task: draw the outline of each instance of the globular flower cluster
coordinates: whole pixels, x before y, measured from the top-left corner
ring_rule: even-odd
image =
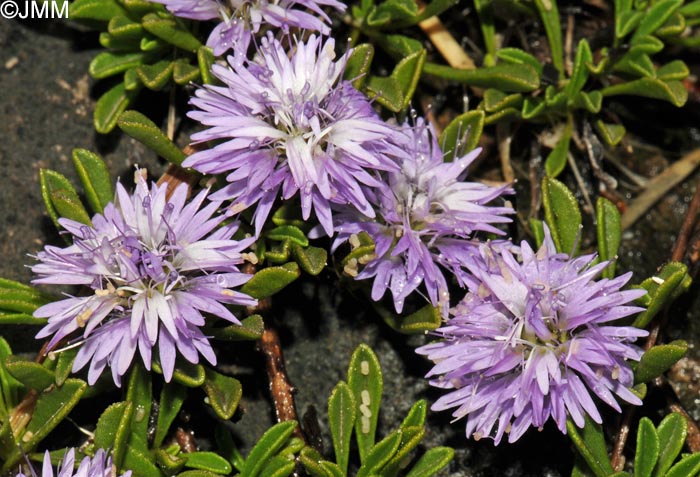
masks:
[[[392,293],[396,310],[401,313],[405,298],[424,283],[430,302],[446,311],[449,304],[448,281],[440,267],[447,268],[461,283],[464,276],[464,267],[470,259],[470,251],[478,245],[473,239],[475,232],[504,233],[493,225],[511,221],[506,215],[514,213],[510,207],[487,205],[503,194],[513,192],[508,186],[494,187],[480,183],[464,181],[470,166],[480,153],[479,148],[449,162],[445,161],[432,126],[419,119],[415,126],[405,125],[403,131],[409,138],[407,146],[395,160],[400,169],[384,172],[380,186],[374,189],[370,196],[377,218],[347,214],[336,228],[338,235],[335,246],[355,235],[365,231],[375,242],[375,257],[355,278],[360,279],[374,278],[371,298],[378,301],[388,289]]]
[[[382,186],[373,171],[398,170],[399,166],[388,155],[399,150],[392,139],[396,134],[395,128],[381,120],[365,96],[353,88],[350,82],[340,80],[348,55],[335,60],[334,40],[311,35],[307,41],[296,41],[291,58],[281,42],[270,35],[262,40],[256,59],[239,63],[232,61],[229,68],[214,64],[213,72],[226,86],[207,86],[199,89],[190,103],[198,109],[188,115],[209,128],[191,136],[194,142],[224,140],[213,148],[195,153],[182,164],[208,174],[227,173],[228,185],[211,196],[218,200],[233,199],[232,211],[239,212],[257,203],[253,218],[258,235],[274,203],[280,197],[286,200],[299,194],[303,218],[308,219],[312,211],[328,235],[334,231],[331,204],[350,204],[369,217],[374,217],[375,212],[367,197],[366,188]]]
[[[473,274],[467,295],[452,311],[446,325],[435,332],[444,339],[416,350],[436,363],[428,376],[433,378],[431,385],[450,390],[433,405],[434,410],[454,409],[453,416],[457,419],[467,417],[466,434],[475,438],[492,437],[497,444],[507,432],[509,442],[515,441],[531,426],[540,428],[551,417],[562,432],[566,433],[566,417],[570,415],[577,426],[583,427],[586,413],[598,424],[602,420],[591,395],[596,396],[616,410],[620,408],[615,396],[631,404],[641,404],[641,400],[629,389],[633,384],[633,374],[627,360],[640,360],[642,351],[631,344],[636,338],[647,335],[646,331],[630,326],[613,326],[611,322],[643,310],[628,303],[645,294],[644,290],[621,290],[631,277],[631,272],[612,279],[595,280],[608,263],[593,264],[594,254],[573,258],[556,252],[547,229],[544,242],[536,254],[525,241],[521,244],[519,261],[508,248],[496,252],[487,244],[482,246],[471,270]]]
[[[111,455],[108,457],[106,452],[102,449],[98,450],[93,457],[84,457],[80,462],[77,469],[75,467],[75,448],[69,448],[58,467],[56,477],[116,477],[113,468]],[[41,473],[39,477],[54,477],[54,471],[50,456],[49,451],[45,452]],[[16,477],[36,477],[38,476],[33,470],[29,476],[20,470]],[[131,471],[126,471],[118,477],[130,477],[132,473]]]
[[[323,11],[323,7],[330,7],[344,13],[347,5],[336,0],[227,0],[223,1],[213,0],[150,0],[162,4],[176,16],[204,21],[220,19],[221,21],[212,31],[206,43],[217,57],[232,49],[236,55],[244,57],[253,35],[261,31],[261,27],[276,27],[287,33],[293,27],[312,32],[319,32],[324,35],[330,34],[328,15]]]
[[[168,198],[167,186],[152,184],[151,189],[139,174],[135,190],[131,196],[121,184],[117,185],[116,202],[107,204],[103,213],[94,215],[91,226],[63,218],[59,222],[71,235],[74,244],[64,248],[48,246],[36,256],[39,262],[31,268],[38,277],[33,283],[84,285],[93,293],[68,298],[42,306],[33,315],[48,318],[48,324],[37,334],[37,338],[51,337],[49,349],[78,332],[81,345],[73,366],[74,373],[89,364],[88,380],[92,385],[108,365],[117,385],[130,366],[137,348],[147,369],[151,369],[153,348],[157,348],[165,380],[170,381],[178,353],[191,363],[198,363],[200,353],[211,364],[216,364],[216,357],[208,340],[200,328],[205,324],[205,314],[210,314],[234,323],[240,322],[224,304],[254,305],[257,301],[233,288],[247,282],[251,276],[239,271],[236,265],[243,263],[243,252],[254,239],[232,240],[237,224],[221,225],[225,217],[215,214],[221,204],[212,202],[202,208],[209,191],[203,190],[187,204],[187,185],[179,185]]]

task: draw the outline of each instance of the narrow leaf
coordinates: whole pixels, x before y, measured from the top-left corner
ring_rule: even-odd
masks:
[[[341,381],[333,390],[328,402],[328,407],[329,425],[337,463],[343,473],[347,473],[349,459],[351,436],[356,417],[356,403],[351,390],[347,384]]]
[[[664,418],[657,428],[657,433],[659,438],[660,446],[659,458],[654,469],[654,477],[664,477],[681,451],[685,442],[687,435],[687,423],[684,417],[677,413],[671,413]]]
[[[142,114],[136,111],[131,110],[123,113],[119,118],[118,125],[125,133],[141,142],[160,156],[172,163],[178,165],[182,163],[186,156],[152,121]]]
[[[352,392],[357,408],[355,424],[356,439],[361,461],[365,461],[375,443],[375,437],[383,387],[383,381],[380,363],[371,348],[365,344],[361,344],[355,350],[351,358],[348,371],[348,385]]]
[[[578,237],[582,220],[577,200],[565,185],[555,179],[545,177],[542,182],[542,193],[546,219],[550,227],[552,238],[558,251],[574,256],[578,254]]]
[[[253,448],[247,458],[243,469],[240,474],[240,477],[257,477],[265,464],[275,455],[278,450],[282,448],[289,438],[297,425],[296,421],[286,421],[277,424],[265,432]],[[262,477],[269,477],[265,475]]]
[[[209,403],[220,418],[224,420],[228,420],[232,418],[237,408],[242,396],[242,390],[241,383],[235,378],[223,375],[207,367],[206,369],[206,378],[203,385],[203,388],[209,400]]]
[[[73,150],[72,155],[73,163],[80,179],[88,202],[90,206],[95,213],[101,213],[106,205],[114,199],[114,191],[108,169],[106,165],[100,156],[87,150],[78,148]]]
[[[610,264],[606,267],[602,273],[602,277],[612,279],[615,275],[615,262],[621,238],[621,229],[620,214],[616,206],[611,202],[603,197],[599,197],[596,203],[597,235],[598,248],[599,256],[601,261],[610,261]]]
[[[653,347],[644,353],[639,363],[635,372],[635,383],[641,383],[651,381],[662,374],[671,367],[687,353],[688,345],[684,340],[678,340],[668,344],[658,345]]]
[[[650,477],[658,459],[660,448],[659,438],[653,423],[648,418],[644,417],[639,422],[637,434],[637,441],[634,464],[634,477]]]

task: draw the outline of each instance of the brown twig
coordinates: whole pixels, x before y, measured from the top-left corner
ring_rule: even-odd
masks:
[[[259,341],[259,347],[265,357],[266,370],[270,384],[270,391],[274,403],[276,415],[278,422],[293,420],[298,420],[294,397],[294,388],[291,384],[287,375],[279,337],[276,331],[271,328],[266,328],[263,333]],[[296,427],[295,434],[300,438],[304,438],[299,426]]]
[[[633,408],[628,408],[624,415],[622,424],[621,425],[615,442],[611,459],[611,464],[614,470],[618,472],[622,470],[624,465],[624,458],[623,453],[626,442],[629,435],[631,421],[633,413]]]
[[[509,127],[510,126],[506,123],[501,122],[497,124],[496,131],[498,150],[501,161],[501,166],[503,175],[505,182],[510,183],[515,182],[515,175],[510,158],[510,148],[512,137]]]
[[[437,16],[433,16],[425,20],[421,21],[418,25],[428,37],[431,42],[440,53],[448,64],[453,68],[471,70],[477,68],[474,62],[443,24]],[[423,6],[421,1],[419,5]]]

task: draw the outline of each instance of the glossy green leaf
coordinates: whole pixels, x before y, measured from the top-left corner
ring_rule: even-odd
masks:
[[[396,34],[383,36],[381,44],[383,49],[394,58],[400,59],[415,53],[420,52],[423,48],[423,44],[419,41],[413,38],[403,35]]]
[[[552,63],[559,73],[561,78],[564,72],[563,45],[562,36],[562,30],[556,1],[548,0],[535,0],[535,4],[544,25],[548,41]]]
[[[137,91],[143,86],[135,68],[127,70],[124,74],[123,81],[125,91],[129,92],[133,91]]]
[[[71,374],[73,363],[79,350],[78,346],[55,353],[53,353],[57,360],[56,367],[54,371],[55,375],[55,384],[61,387]]]
[[[615,21],[615,35],[618,40],[623,38],[630,34],[640,23],[644,13],[639,11],[627,11],[616,14]]]
[[[187,387],[199,387],[204,383],[205,377],[205,372],[204,367],[200,364],[194,364],[178,357],[176,360],[175,367],[173,372],[172,381],[183,385]],[[156,373],[163,374],[162,368],[158,360],[154,359],[152,363],[152,368]]]
[[[456,158],[461,158],[467,152],[474,150],[477,146],[483,130],[485,113],[477,110],[464,113],[454,119],[442,132],[438,140],[444,156],[445,161],[451,161]]]
[[[134,68],[142,64],[146,58],[146,54],[141,52],[115,52],[105,51],[98,54],[91,62],[89,66],[89,74],[96,79],[100,79],[124,72],[130,68]]]
[[[305,247],[309,245],[308,239],[301,229],[293,225],[282,225],[272,229],[266,233],[267,238],[278,241],[283,241],[288,240],[301,246]]]
[[[88,386],[84,381],[76,379],[69,379],[60,387],[51,387],[41,392],[33,412],[32,417],[20,439],[22,443],[22,451],[17,447],[12,450],[0,471],[5,472],[15,466],[23,457],[22,452],[31,453],[41,441],[63,420],[79,401]]]
[[[265,258],[268,262],[276,264],[284,264],[290,260],[291,252],[291,246],[289,241],[285,241],[274,245],[271,248],[265,251]]]
[[[328,402],[328,412],[329,424],[336,460],[336,462],[343,472],[347,473],[350,449],[350,445],[353,427],[355,424],[357,409],[357,404],[350,388],[347,384],[341,381],[336,386],[332,392]]]
[[[628,82],[621,83],[604,88],[600,91],[604,96],[627,95],[634,95],[667,101],[678,107],[682,106],[686,103],[688,96],[688,92],[681,81],[662,81],[655,78],[642,78],[637,80]]]
[[[442,321],[441,315],[439,307],[435,307],[429,304],[407,316],[396,315],[392,311],[381,308],[378,306],[374,308],[380,315],[385,322],[395,330],[405,334],[420,334],[437,329],[441,325]]]
[[[95,106],[93,120],[95,128],[100,134],[106,134],[112,131],[117,124],[119,117],[128,107],[138,94],[140,87],[127,92],[123,82],[120,82],[100,97]]]
[[[653,55],[663,50],[664,46],[664,42],[653,36],[646,36],[638,39],[629,49],[629,53],[634,55],[639,54]]]
[[[394,455],[381,469],[378,473],[383,477],[395,477],[399,472],[401,468],[410,457],[410,453],[416,448],[423,438],[425,434],[425,428],[422,426],[411,426],[407,427],[401,426],[402,433],[400,443]]]
[[[228,420],[232,418],[237,408],[242,396],[242,390],[241,383],[235,378],[223,375],[209,368],[206,368],[206,378],[202,386],[209,400],[208,403],[211,405],[218,417],[224,420]]]
[[[296,421],[286,421],[277,424],[267,430],[255,445],[246,459],[245,465],[240,474],[240,477],[256,477],[260,475],[263,477],[268,477],[268,474],[260,474],[263,468],[268,461],[274,459],[273,457],[285,444],[291,436],[297,424]]]
[[[374,47],[368,43],[364,43],[354,47],[350,56],[347,61],[343,75],[344,79],[351,81],[356,89],[361,89],[364,85],[368,76],[374,54]]]
[[[227,460],[213,452],[199,451],[198,452],[184,453],[183,456],[185,459],[185,466],[189,468],[198,469],[218,474],[226,475],[232,472],[232,468]]]
[[[406,475],[406,477],[431,477],[444,468],[450,463],[454,456],[454,450],[448,447],[434,447],[425,452]]]
[[[221,423],[217,423],[215,429],[215,438],[219,454],[227,459],[237,471],[241,471],[245,465],[245,461],[237,448],[230,431]]]
[[[640,287],[646,289],[648,293],[646,296],[639,299],[641,305],[646,306],[647,310],[638,315],[633,325],[640,328],[646,327],[656,314],[665,306],[682,293],[686,291],[690,284],[691,280],[687,272],[687,266],[678,262],[669,262],[656,275],[645,280],[640,285]]]
[[[177,18],[170,16],[163,16],[153,13],[144,16],[142,20],[142,24],[145,29],[157,37],[177,47],[190,52],[196,53],[202,45],[200,41],[185,28],[181,22]]]
[[[598,249],[599,256],[601,261],[610,261],[610,264],[602,271],[602,277],[612,279],[615,275],[615,262],[621,238],[621,229],[620,214],[616,206],[610,201],[602,197],[598,197],[596,204],[596,225]]]
[[[30,288],[25,289],[4,287],[0,286],[0,311],[12,313],[24,313],[30,315],[39,307],[53,300],[37,290]],[[38,323],[42,321],[37,318],[34,318]]]
[[[390,77],[378,77],[374,76],[370,77],[365,87],[369,96],[392,111],[398,112],[406,108],[409,104],[412,98],[423,68],[427,52],[423,49],[420,51],[412,54],[402,59],[395,67]]]
[[[422,399],[413,404],[407,415],[402,422],[401,426],[402,430],[409,427],[424,426],[427,413],[427,404],[425,400]]]
[[[567,421],[567,432],[578,453],[584,460],[596,477],[609,477],[614,471],[610,462],[601,426],[593,421],[586,414],[584,429],[579,429],[570,418]]]
[[[691,454],[683,456],[680,461],[673,466],[664,477],[694,477],[700,473],[700,453]]]
[[[639,422],[637,434],[637,440],[634,464],[634,477],[650,477],[658,459],[660,448],[659,438],[653,423],[648,418],[644,417]]]
[[[377,474],[390,460],[396,453],[401,442],[404,432],[401,430],[397,430],[372,447],[362,460],[362,464],[355,477],[366,477]]]
[[[666,473],[671,467],[683,448],[687,435],[687,423],[684,417],[677,413],[671,413],[664,418],[657,428],[657,432],[660,444],[659,457],[654,470],[654,477],[664,477]]]
[[[140,39],[143,34],[143,28],[141,24],[133,21],[126,15],[114,15],[109,21],[107,30],[113,38],[121,40],[135,40],[140,41]]]
[[[201,46],[197,51],[197,61],[199,68],[201,77],[204,84],[210,84],[214,83],[214,78],[211,72],[211,68],[215,61],[215,58],[211,49],[205,46]]]
[[[348,371],[348,385],[352,392],[357,406],[355,424],[355,433],[360,459],[364,463],[374,444],[383,387],[383,381],[381,367],[377,357],[368,345],[360,344],[355,350],[351,358]]]
[[[159,409],[156,426],[156,430],[153,441],[154,447],[160,447],[168,433],[173,422],[178,414],[186,396],[186,388],[176,383],[164,383],[160,396],[159,405]]]
[[[40,364],[35,362],[22,360],[14,356],[9,356],[5,361],[4,366],[7,371],[18,381],[28,388],[40,391],[45,389],[54,384],[55,380],[53,373],[45,367]]]
[[[180,58],[174,62],[172,77],[174,82],[179,85],[188,85],[189,83],[198,81],[200,77],[200,70],[198,66],[191,64],[186,58]]]
[[[18,404],[19,393],[22,388],[22,384],[9,374],[4,364],[7,358],[12,355],[12,351],[8,342],[0,335],[0,417],[6,416],[12,408]],[[2,455],[2,446],[0,446],[0,455]],[[2,437],[0,434],[0,443],[2,443]]]
[[[178,165],[182,163],[186,156],[152,121],[142,114],[136,111],[131,110],[123,113],[119,118],[118,125],[125,133],[141,142],[160,156],[172,163]]]
[[[577,200],[566,186],[555,179],[545,177],[542,182],[542,196],[546,219],[555,245],[558,251],[574,256],[578,254],[579,245],[578,240],[582,220]]]
[[[654,34],[683,4],[683,0],[661,0],[654,3],[643,16],[640,23],[631,40],[632,44],[639,38],[648,35]]]
[[[261,476],[268,477],[287,477],[293,473],[295,466],[294,460],[290,460],[280,456],[274,456],[266,462],[260,473]]]
[[[690,73],[687,65],[682,60],[674,60],[660,67],[656,72],[656,76],[658,79],[663,81],[680,80],[687,78]]]
[[[536,71],[538,77],[542,75],[543,66],[537,58],[521,49],[515,48],[501,48],[496,53],[496,57],[508,63],[528,65]]]
[[[615,65],[613,69],[614,71],[627,74],[627,75],[643,77],[649,77],[653,78],[655,75],[655,68],[653,62],[647,53],[631,51],[622,57]]]
[[[185,457],[187,454],[183,453],[179,453],[176,455],[163,448],[155,449],[154,455],[155,453],[156,464],[169,475],[174,475],[179,473],[184,466],[186,461]]]
[[[424,67],[424,73],[464,83],[468,85],[483,88],[495,88],[508,93],[519,93],[535,91],[540,85],[540,78],[537,70],[529,65],[525,64],[499,63],[492,67],[484,67],[471,70],[456,69],[446,66],[430,63],[426,63]]]
[[[207,336],[211,336],[215,338],[229,341],[252,340],[260,339],[264,330],[264,322],[260,315],[255,314],[241,320],[241,325],[232,324],[221,328],[206,328],[204,331]]]
[[[104,411],[98,420],[94,436],[94,443],[97,448],[112,449],[113,460],[115,465],[120,468],[126,450],[127,440],[129,436],[132,413],[134,409],[132,403],[128,402],[119,402],[111,405]]]
[[[512,94],[508,95],[495,88],[490,88],[484,91],[481,105],[486,112],[491,113],[497,112],[507,108],[519,108],[522,106],[523,98],[521,94]]]
[[[69,18],[76,20],[94,20],[103,22],[107,22],[116,16],[122,16],[127,14],[126,10],[114,0],[75,0],[69,4]]]
[[[43,318],[36,318],[29,314],[25,313],[7,313],[0,310],[0,325],[22,325],[43,326],[47,324],[48,320]]]
[[[299,266],[294,261],[280,266],[264,268],[256,273],[251,280],[241,287],[241,292],[258,299],[266,298],[278,292],[295,280],[300,276]]]
[[[583,109],[591,113],[596,114],[601,111],[603,98],[601,92],[596,90],[595,91],[587,92],[582,91],[575,95],[572,101],[570,101],[571,107],[578,109]]]
[[[140,449],[129,444],[127,446],[122,466],[125,470],[127,469],[132,471],[134,476],[143,477],[163,477],[157,466],[156,468],[154,456],[146,451]]]
[[[314,449],[307,446],[299,453],[299,460],[304,467],[308,475],[312,477],[329,477],[329,475],[322,465],[323,457]]]
[[[304,440],[296,436],[292,436],[282,448],[277,452],[277,456],[279,456],[289,460],[294,460],[299,452],[307,445]]]
[[[587,65],[593,62],[593,57],[588,42],[585,38],[580,40],[576,51],[576,55],[573,66],[571,77],[565,88],[567,96],[572,97],[581,91],[587,81],[589,72]]]
[[[77,172],[84,190],[88,202],[93,211],[101,214],[106,204],[114,200],[114,191],[108,169],[106,165],[100,156],[87,150],[78,148],[73,150],[72,155],[73,164]]]
[[[624,126],[620,124],[616,124],[606,123],[599,119],[594,122],[594,127],[603,140],[608,146],[613,147],[617,145],[623,138],[626,132]]]
[[[635,372],[635,382],[639,383],[651,381],[662,374],[669,369],[686,354],[688,347],[687,343],[682,340],[678,340],[671,343],[655,346],[645,352],[640,361]]]
[[[521,113],[523,119],[530,120],[536,118],[545,112],[546,106],[544,99],[535,97],[534,98],[526,97],[523,102]]]
[[[131,366],[127,389],[126,400],[132,404],[133,408],[131,423],[131,434],[139,437],[143,441],[147,443],[149,422],[151,413],[153,394],[151,373],[146,370],[141,364]],[[135,443],[135,439],[131,439],[131,443]]]
[[[159,91],[165,86],[166,86],[172,77],[174,67],[174,63],[169,60],[162,60],[153,64],[141,65],[137,66],[135,70],[141,82],[148,88],[155,91]]]
[[[304,248],[297,244],[292,244],[291,249],[293,257],[299,265],[305,272],[313,276],[320,274],[325,268],[327,264],[327,252],[325,249],[316,247],[310,247]]]
[[[557,177],[564,169],[566,165],[570,142],[573,126],[573,122],[569,120],[563,130],[560,138],[552,151],[548,155],[545,161],[545,168],[547,176],[553,178]]]
[[[497,49],[496,46],[496,33],[494,23],[494,13],[493,2],[486,0],[475,0],[474,3],[479,19],[479,24],[481,28],[485,51],[484,66],[493,66],[493,58],[495,57]]]
[[[61,227],[57,220],[60,218],[67,218],[84,224],[91,225],[90,218],[72,184],[61,173],[47,169],[40,169],[40,180],[42,195],[48,212],[57,227]]]

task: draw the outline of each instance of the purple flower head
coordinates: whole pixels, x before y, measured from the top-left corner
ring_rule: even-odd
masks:
[[[415,126],[404,125],[404,129],[411,140],[397,160],[401,170],[386,172],[384,184],[372,194],[372,201],[376,206],[376,219],[347,214],[336,228],[338,235],[335,246],[360,232],[367,232],[375,243],[375,258],[355,277],[360,280],[374,277],[372,299],[379,300],[388,288],[392,293],[397,312],[401,312],[406,297],[424,283],[429,301],[435,306],[441,306],[446,315],[449,304],[449,297],[447,281],[439,265],[448,269],[462,282],[464,272],[462,268],[470,258],[468,251],[477,246],[472,240],[474,232],[481,231],[502,234],[493,224],[511,221],[504,215],[513,213],[512,208],[485,205],[502,195],[513,191],[508,187],[493,187],[474,182],[464,182],[469,166],[479,154],[480,148],[450,162],[445,162],[432,127],[419,118]]]
[[[251,276],[240,272],[235,265],[243,263],[244,251],[254,239],[232,240],[237,224],[220,226],[225,217],[215,214],[220,204],[214,201],[201,208],[209,191],[202,191],[187,204],[187,185],[180,185],[168,198],[166,185],[148,187],[145,179],[139,175],[134,193],[130,194],[118,183],[115,202],[107,205],[102,214],[94,215],[91,227],[65,218],[58,221],[73,237],[73,244],[65,248],[48,246],[35,257],[40,261],[31,268],[38,276],[33,283],[72,285],[83,285],[92,289],[92,294],[67,298],[41,307],[33,315],[48,318],[48,324],[37,334],[37,338],[51,337],[49,350],[74,332],[79,332],[81,346],[73,366],[74,373],[89,364],[88,380],[92,385],[107,366],[111,367],[113,378],[117,385],[130,366],[137,347],[147,369],[151,368],[152,350],[157,347],[165,380],[170,381],[178,351],[188,362],[197,363],[200,354],[213,365],[217,361],[207,338],[199,328],[205,324],[204,312],[235,323],[240,322],[223,304],[254,305],[256,300],[232,289],[248,281]]]
[[[57,477],[112,477],[114,474],[112,466],[112,458],[107,456],[105,450],[99,449],[93,457],[84,457],[79,464],[77,470],[75,468],[75,449],[70,448],[66,453],[57,469]],[[54,477],[54,472],[50,457],[49,451],[46,451],[44,459],[41,473],[39,477]],[[20,470],[16,477],[38,477],[32,468],[31,476],[28,476]],[[120,475],[120,477],[130,477],[132,472],[128,471]]]
[[[601,418],[590,392],[615,409],[621,411],[614,395],[637,406],[642,401],[628,389],[633,385],[633,374],[626,360],[640,360],[642,351],[630,343],[648,332],[631,326],[610,326],[610,322],[644,310],[627,304],[645,294],[644,290],[621,290],[631,277],[631,272],[614,279],[593,280],[609,262],[593,265],[594,255],[572,258],[556,253],[548,229],[545,229],[545,241],[536,254],[526,242],[522,242],[519,262],[508,248],[495,253],[487,243],[480,248],[481,267],[473,267],[474,278],[464,299],[451,311],[452,317],[436,333],[444,340],[423,346],[416,351],[437,363],[428,374],[433,386],[450,390],[431,407],[435,410],[455,409],[452,416],[458,419],[467,416],[466,434],[475,438],[492,437],[497,445],[506,432],[509,442],[514,442],[531,426],[541,428],[550,417],[565,434],[567,414],[578,427],[583,427],[585,413],[600,424]]]
[[[263,38],[255,61],[236,62],[229,56],[230,68],[214,65],[212,71],[226,86],[222,87],[206,86],[198,90],[190,103],[200,110],[187,114],[210,128],[192,136],[193,141],[225,140],[215,147],[189,156],[183,165],[207,174],[227,173],[228,185],[211,197],[218,200],[234,199],[232,211],[238,212],[258,203],[254,216],[256,230],[259,234],[276,198],[289,199],[299,194],[303,218],[309,219],[312,209],[326,233],[332,235],[331,203],[350,204],[369,217],[375,216],[363,186],[376,187],[381,185],[373,173],[378,170],[395,170],[399,167],[386,153],[399,149],[387,140],[396,134],[396,129],[380,119],[367,99],[348,82],[339,80],[347,59],[347,54],[335,62],[334,40],[312,36],[305,42],[297,41],[290,59],[282,43],[270,36]]]
[[[312,32],[319,32],[324,35],[330,35],[330,29],[328,25],[331,21],[328,15],[323,11],[323,7],[331,7],[341,12],[345,12],[346,4],[336,0],[230,0],[226,1],[208,0],[151,0],[163,4],[176,16],[198,20],[212,20],[218,18],[222,20],[214,29],[207,40],[207,46],[212,48],[216,57],[221,55],[231,48],[235,53],[244,57],[253,35],[258,33],[264,25],[281,29],[283,33],[288,33],[290,28],[294,27]]]

